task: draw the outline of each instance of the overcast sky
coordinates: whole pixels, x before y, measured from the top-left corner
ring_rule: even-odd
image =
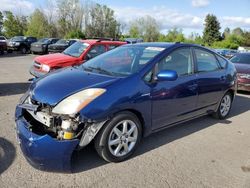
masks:
[[[250,0],[181,0],[95,0],[94,2],[105,4],[113,9],[118,20],[123,22],[128,23],[134,19],[142,16],[149,15],[155,18],[161,26],[162,33],[174,27],[182,28],[185,34],[187,35],[193,31],[200,33],[202,32],[204,18],[206,14],[211,13],[216,15],[221,23],[222,30],[226,27],[234,28],[235,27],[242,27],[243,29],[250,30]],[[43,7],[46,1],[47,0],[0,0],[0,10],[9,10],[25,14],[30,14],[37,7]]]

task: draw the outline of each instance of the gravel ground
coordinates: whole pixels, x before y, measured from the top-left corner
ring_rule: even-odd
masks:
[[[144,139],[133,158],[124,162],[116,164],[104,162],[97,154],[91,144],[73,157],[73,174],[66,174],[43,172],[35,169],[28,164],[24,158],[17,143],[14,127],[14,110],[18,100],[29,86],[28,80],[31,76],[29,75],[28,70],[34,57],[33,55],[21,56],[13,54],[11,55],[0,56],[0,187],[99,187],[200,187],[218,187],[235,188],[241,187],[250,188],[250,94],[242,93],[237,95],[230,117],[226,120],[220,121],[207,117],[203,117],[154,134]]]

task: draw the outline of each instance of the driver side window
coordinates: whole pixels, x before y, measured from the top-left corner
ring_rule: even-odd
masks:
[[[177,72],[178,76],[180,76],[189,75],[193,73],[193,62],[192,53],[190,48],[181,48],[174,51],[161,60],[158,64],[157,69],[158,67],[158,72],[165,70],[173,70]]]
[[[92,48],[88,53],[89,58],[93,58],[105,52],[106,50],[104,45],[95,45],[97,46],[93,46]]]

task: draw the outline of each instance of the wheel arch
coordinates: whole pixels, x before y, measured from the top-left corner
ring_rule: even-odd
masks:
[[[142,132],[142,136],[144,136],[145,130],[145,121],[143,117],[142,113],[137,110],[133,109],[124,109],[119,111],[118,111],[113,114],[113,117],[117,114],[124,112],[129,112],[133,114],[137,117],[141,124]]]

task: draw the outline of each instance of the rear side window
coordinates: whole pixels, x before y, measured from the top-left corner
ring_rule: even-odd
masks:
[[[217,58],[222,68],[225,68],[227,64],[227,60],[226,60],[223,58],[219,56],[217,56]]]
[[[89,54],[91,58],[95,57],[105,52],[106,50],[105,46],[103,45],[96,45],[92,47],[92,49],[87,53]]]
[[[208,72],[218,70],[219,68],[217,60],[213,54],[207,51],[199,49],[194,49],[197,62],[197,71],[200,72]]]

